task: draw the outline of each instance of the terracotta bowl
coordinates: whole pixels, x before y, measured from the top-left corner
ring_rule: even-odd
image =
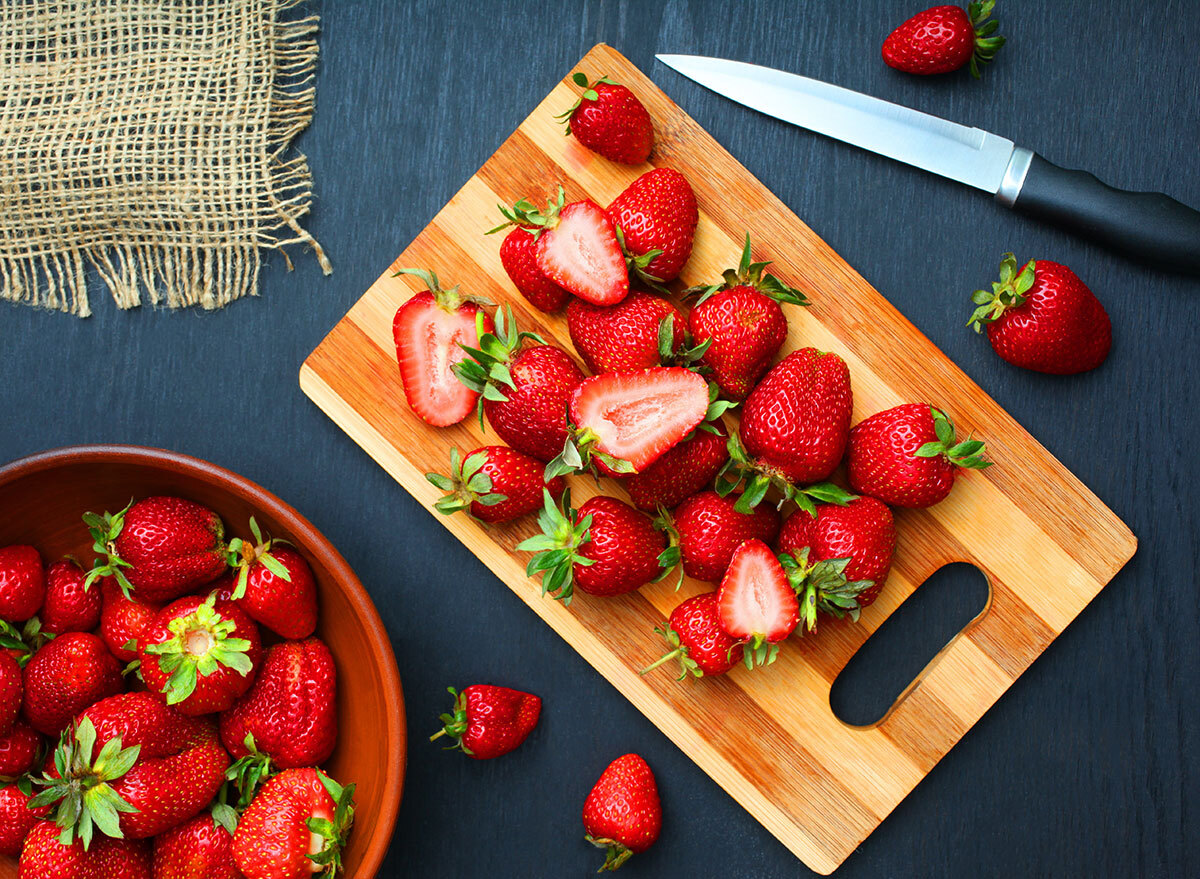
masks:
[[[47,562],[72,552],[86,565],[94,556],[80,514],[87,510],[116,512],[134,498],[157,494],[178,495],[204,504],[221,514],[229,535],[246,533],[250,514],[270,535],[290,539],[313,567],[319,587],[320,615],[317,633],[330,647],[338,666],[339,743],[326,769],[341,783],[356,783],[356,822],[343,858],[347,877],[373,877],[381,865],[393,832],[405,774],[406,728],[401,685],[390,641],[369,596],[343,558],[321,533],[293,508],[249,480],[200,459],[155,449],[126,446],[84,446],[54,450],[22,459],[0,469],[0,546],[23,542],[37,547]],[[0,857],[0,879],[17,876],[16,862]]]

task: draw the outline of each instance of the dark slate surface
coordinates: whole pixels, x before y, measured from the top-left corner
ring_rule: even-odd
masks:
[[[295,273],[270,255],[259,298],[215,314],[119,313],[98,296],[89,321],[0,305],[0,460],[70,443],[109,441],[156,445],[194,454],[244,473],[294,503],[339,546],[372,592],[391,634],[405,685],[412,740],[404,804],[384,876],[585,876],[601,859],[582,840],[578,813],[587,791],[609,758],[637,749],[657,770],[667,822],[661,842],[623,868],[626,876],[797,876],[809,872],[487,571],[299,392],[295,378],[301,361],[379,273],[583,53],[599,40],[611,43],[637,63],[1129,523],[1142,542],[1136,558],[843,867],[841,876],[1200,876],[1198,697],[1197,556],[1195,386],[1200,282],[1148,272],[1081,241],[1005,212],[980,194],[750,113],[692,85],[652,60],[657,51],[696,52],[774,64],[1004,134],[1060,163],[1087,168],[1115,185],[1165,191],[1200,206],[1196,54],[1200,22],[1181,2],[1000,4],[1009,44],[979,84],[962,75],[924,81],[893,72],[877,58],[882,37],[920,4],[893,2],[651,2],[400,4],[373,2],[325,2],[317,116],[300,143],[314,167],[319,198],[309,224],[334,261],[335,274],[323,279],[312,257],[297,253]],[[1074,379],[1042,377],[1007,366],[965,327],[968,292],[992,278],[1001,251],[1067,262],[1094,288],[1114,319],[1116,344],[1104,367]],[[448,697],[442,688],[479,679],[525,687],[547,700],[543,724],[519,753],[482,765],[425,743]]]

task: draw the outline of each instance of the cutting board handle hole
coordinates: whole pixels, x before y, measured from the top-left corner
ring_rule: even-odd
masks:
[[[872,726],[879,723],[917,681],[922,673],[945,647],[987,607],[990,591],[988,580],[980,569],[968,563],[956,562],[939,568],[905,600],[856,652],[834,681],[830,695],[830,705],[835,715],[845,723],[855,726]]]

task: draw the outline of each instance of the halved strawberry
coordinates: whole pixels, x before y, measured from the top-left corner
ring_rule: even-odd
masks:
[[[415,295],[397,310],[393,323],[393,333],[405,395],[411,408],[426,422],[439,428],[462,421],[475,406],[477,394],[459,382],[451,367],[466,356],[461,345],[476,347],[478,343],[477,316],[481,317],[483,331],[492,332],[492,320],[481,308],[491,302],[462,294],[457,285],[447,290],[441,289],[436,274],[428,270],[405,268],[395,274],[412,274],[427,284],[427,290]]]
[[[796,629],[799,619],[799,601],[783,567],[766,543],[755,538],[744,542],[736,550],[718,591],[718,612],[722,630],[731,637],[748,645],[743,658],[747,668],[771,663],[775,660],[778,649],[777,643],[785,639]]]

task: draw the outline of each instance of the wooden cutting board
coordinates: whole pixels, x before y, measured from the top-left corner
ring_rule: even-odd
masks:
[[[657,141],[651,164],[680,169],[696,188],[701,213],[695,248],[682,279],[687,285],[711,281],[737,262],[745,229],[753,234],[756,259],[772,259],[772,271],[810,296],[811,308],[785,307],[792,328],[783,352],[808,345],[843,355],[853,376],[854,421],[904,401],[926,401],[950,411],[960,428],[986,440],[994,468],[962,472],[949,499],[929,510],[899,512],[896,561],[885,591],[857,622],[825,622],[815,637],[791,639],[774,665],[751,673],[740,667],[723,678],[675,683],[666,671],[643,679],[636,671],[661,654],[664,643],[652,631],[681,599],[713,587],[688,580],[678,594],[665,582],[613,600],[580,595],[569,608],[541,596],[539,584],[523,574],[528,555],[512,548],[535,530],[532,517],[513,525],[487,529],[464,516],[435,516],[571,645],[807,865],[820,873],[831,873],[879,824],[1133,555],[1137,541],[1124,524],[783,204],[617,51],[599,44],[575,67],[593,77],[606,73],[638,94],[654,118]],[[608,163],[565,136],[553,116],[577,99],[570,72],[384,273],[304,363],[299,379],[304,392],[430,511],[439,494],[422,476],[428,470],[444,471],[451,445],[464,451],[498,439],[470,420],[448,429],[429,428],[405,403],[390,328],[396,308],[420,287],[416,279],[391,277],[402,266],[433,267],[443,280],[512,307],[520,325],[570,349],[565,319],[533,310],[513,288],[498,259],[499,236],[482,235],[497,222],[497,206],[527,195],[538,204],[561,181],[570,201],[587,196],[604,205],[647,168]],[[841,722],[829,708],[830,685],[863,642],[933,571],[958,560],[978,566],[991,583],[987,608],[944,648],[876,725],[858,728]],[[580,503],[598,491],[591,479],[574,478],[573,494]],[[617,483],[607,480],[603,492],[626,497]]]

